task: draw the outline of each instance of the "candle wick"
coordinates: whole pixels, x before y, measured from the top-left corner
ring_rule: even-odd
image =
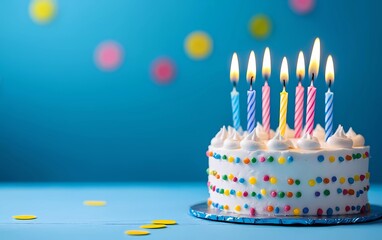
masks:
[[[283,80],[283,87],[284,91],[286,87],[286,82],[287,81]]]
[[[252,91],[253,77],[254,76],[251,76],[250,83],[250,90]]]
[[[313,86],[314,78],[314,73],[312,73],[311,84],[311,86]]]
[[[330,79],[328,85],[329,90],[330,90],[332,83],[332,81]]]
[[[236,89],[236,81],[233,81],[233,88]]]

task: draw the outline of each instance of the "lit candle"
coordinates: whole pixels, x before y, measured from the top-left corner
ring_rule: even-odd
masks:
[[[296,88],[295,97],[295,116],[294,118],[295,138],[300,138],[301,136],[303,121],[304,96],[304,88],[302,85],[302,80],[305,76],[305,65],[304,56],[302,51],[300,51],[298,57],[296,73],[298,80],[298,84]]]
[[[288,65],[286,57],[284,57],[282,61],[281,69],[280,74],[280,80],[283,86],[283,89],[281,93],[280,91],[280,106],[279,127],[280,135],[283,136],[285,135],[286,129],[287,108],[288,100],[288,94],[286,91],[286,84],[289,79],[288,69]]]
[[[241,126],[240,121],[239,94],[237,90],[236,91],[236,86],[239,80],[239,69],[238,58],[236,53],[234,53],[232,57],[230,72],[230,79],[233,84],[233,89],[231,92],[232,113],[233,115],[233,127],[238,131]]]
[[[270,88],[268,84],[268,82],[271,72],[271,66],[270,51],[268,47],[265,50],[263,60],[262,70],[262,74],[264,79],[265,80],[264,85],[262,88],[262,122],[264,130],[268,135],[268,139],[270,135]]]
[[[331,92],[330,88],[334,81],[334,71],[333,60],[331,55],[329,55],[327,60],[325,74],[325,78],[326,82],[328,85],[328,90],[325,95],[325,140],[329,140],[328,139],[333,133],[333,99],[334,95],[333,92]]]
[[[315,107],[316,99],[316,89],[313,84],[315,79],[317,78],[318,73],[319,69],[320,57],[320,42],[319,38],[316,38],[312,51],[309,67],[308,72],[309,70],[309,76],[311,79],[311,84],[308,88],[307,110],[306,123],[306,131],[311,135],[313,134],[314,124]]]
[[[256,80],[256,60],[255,55],[253,51],[251,51],[249,58],[247,70],[247,80],[250,84],[250,88],[247,93],[247,131],[250,133],[254,130],[256,122],[256,92],[252,87],[253,82]]]

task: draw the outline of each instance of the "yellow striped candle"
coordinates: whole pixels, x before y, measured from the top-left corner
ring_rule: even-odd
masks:
[[[286,129],[287,110],[288,100],[288,94],[286,91],[286,84],[289,78],[288,69],[288,65],[286,57],[284,57],[282,61],[281,69],[280,74],[280,81],[282,82],[283,86],[283,90],[280,94],[280,108],[279,127],[280,135],[283,136],[285,135]]]

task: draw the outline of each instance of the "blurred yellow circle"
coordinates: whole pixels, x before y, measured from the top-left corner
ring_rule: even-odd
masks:
[[[189,57],[195,59],[202,59],[208,57],[212,50],[212,41],[209,35],[206,33],[202,31],[195,31],[193,32],[192,32],[186,37],[184,45],[185,49],[186,52]]]
[[[47,23],[51,21],[54,17],[56,12],[56,5],[54,0],[32,0],[30,4],[29,10],[31,18],[36,22],[41,23]]]
[[[249,23],[249,30],[252,36],[253,36],[256,38],[263,39],[269,36],[270,33],[272,28],[272,25],[271,20],[265,15],[262,14],[252,17]]]

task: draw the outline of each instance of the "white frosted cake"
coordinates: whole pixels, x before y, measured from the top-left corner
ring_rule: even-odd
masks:
[[[230,127],[223,127],[212,140],[207,152],[209,160],[208,177],[209,198],[208,205],[213,208],[217,208],[224,211],[250,215],[329,215],[363,213],[369,211],[368,196],[370,174],[368,170],[369,162],[369,147],[364,145],[364,138],[351,129],[345,134],[343,127],[339,126],[335,133],[325,142],[324,138],[325,132],[318,124],[312,137],[307,134],[298,140],[293,138],[294,134],[292,130],[288,128],[284,138],[277,133],[271,132],[271,136],[265,133],[261,126],[258,122],[256,129],[250,133],[235,130]]]

